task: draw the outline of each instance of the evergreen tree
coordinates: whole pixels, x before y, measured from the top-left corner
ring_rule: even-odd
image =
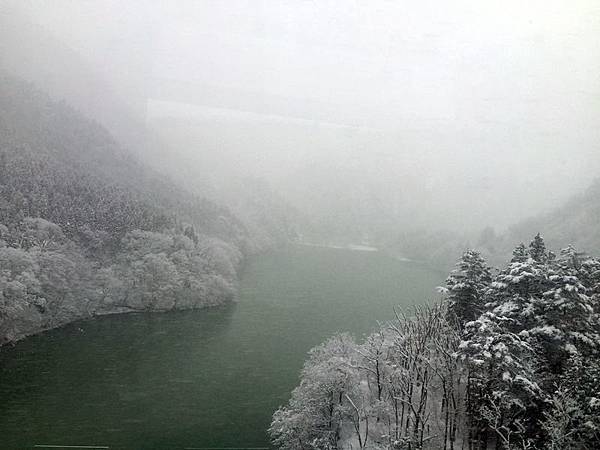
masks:
[[[496,315],[492,312],[486,312],[476,320],[467,324],[462,342],[459,347],[458,355],[467,368],[466,405],[466,418],[469,430],[468,437],[469,449],[486,449],[489,441],[498,441],[506,438],[506,434],[523,434],[526,428],[534,428],[535,422],[529,412],[535,410],[544,395],[535,380],[535,368],[536,356],[532,347],[518,335],[506,329],[504,318]]]
[[[529,256],[529,252],[522,244],[514,250],[512,259],[508,266],[497,275],[486,294],[487,303],[486,308],[494,314],[507,330],[517,333],[530,328],[537,324],[536,312],[540,301],[544,294],[551,286],[548,276],[548,267],[545,261],[537,261],[546,259],[539,256],[546,251],[542,251],[539,240],[536,245],[537,259]]]
[[[549,254],[546,249],[545,243],[539,232],[531,242],[529,246],[529,254],[536,262],[541,263],[548,261]]]
[[[448,308],[449,318],[456,320],[461,328],[467,323],[477,318],[483,312],[484,302],[484,294],[491,282],[491,272],[485,261],[477,251],[469,250],[463,254],[461,258],[456,265],[456,269],[449,276],[446,281],[446,289],[448,300]]]
[[[600,260],[596,258],[586,257],[581,258],[582,254],[579,254],[581,261],[579,269],[579,277],[582,282],[587,287],[587,293],[592,300],[592,303],[596,312],[600,313]]]
[[[598,312],[600,289],[600,262],[568,247],[557,257],[547,249],[541,236],[537,235],[528,247],[522,244],[515,249],[512,260],[493,280],[482,258],[475,252],[466,252],[447,280],[447,302],[444,307],[423,313],[416,309],[414,319],[400,314],[364,344],[349,351],[334,340],[311,355],[311,360],[304,368],[302,385],[294,392],[290,405],[275,414],[271,432],[280,449],[337,448],[452,449],[459,444],[470,450],[506,450],[523,449],[582,450],[597,449],[600,441],[600,323]]]
[[[550,407],[544,414],[545,419],[541,424],[547,436],[547,448],[553,450],[589,450],[596,449],[600,440],[600,363],[595,359],[585,359],[579,356],[573,356],[569,361],[568,367],[551,400]]]
[[[527,249],[523,243],[519,245],[513,250],[511,262],[522,262],[526,261],[529,257],[529,253]]]
[[[527,331],[528,337],[536,339],[536,343],[544,357],[547,371],[552,374],[561,374],[564,370],[564,366],[570,355],[594,355],[600,347],[600,322],[598,316],[593,307],[593,300],[587,294],[588,289],[579,278],[581,271],[581,255],[570,247],[561,251],[561,256],[550,266],[549,277],[552,286],[544,293],[542,298],[536,305],[536,317],[539,323]]]

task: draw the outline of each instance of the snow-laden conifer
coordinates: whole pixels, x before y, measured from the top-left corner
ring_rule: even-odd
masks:
[[[461,327],[466,323],[475,319],[483,312],[484,300],[484,294],[491,281],[491,274],[490,269],[478,251],[470,250],[464,253],[447,279],[445,290],[447,294],[447,304],[448,312],[452,320],[456,320]]]

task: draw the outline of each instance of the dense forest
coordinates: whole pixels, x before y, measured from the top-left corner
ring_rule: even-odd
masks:
[[[226,208],[188,193],[163,176],[142,165],[116,143],[106,130],[63,103],[57,103],[31,85],[3,74],[0,86],[0,344],[80,318],[114,312],[199,307],[221,303],[234,297],[237,270],[244,254],[258,250],[252,232]],[[261,237],[261,246],[268,240]]]
[[[359,344],[348,335],[337,335],[311,351],[301,375],[301,383],[293,392],[289,404],[275,412],[270,431],[276,446],[283,449],[474,449],[597,449],[600,439],[600,260],[567,247],[557,255],[547,249],[539,233],[529,246],[520,245],[514,249],[512,259],[499,271],[492,270],[477,251],[466,251],[443,286],[444,301],[416,308],[413,312],[396,311],[396,316]]]
[[[102,0],[0,0],[0,448],[163,448],[329,450],[600,450],[600,2],[591,1],[395,1]]]

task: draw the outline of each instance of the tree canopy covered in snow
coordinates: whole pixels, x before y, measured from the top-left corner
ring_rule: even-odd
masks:
[[[485,449],[597,449],[600,439],[600,261],[568,247],[557,256],[546,248],[543,238],[538,233],[528,247],[522,244],[515,248],[511,261],[499,271],[491,270],[477,251],[466,251],[447,280],[443,302],[416,308],[412,314],[400,313],[359,344],[346,335],[339,335],[312,351],[303,371],[301,384],[293,393],[290,402],[275,413],[270,431],[275,444],[282,449]]]
[[[12,77],[0,75],[0,345],[40,331],[93,315],[125,311],[158,310],[200,307],[223,303],[233,298],[238,269],[243,253],[254,250],[255,243],[243,223],[225,208],[182,190],[170,180],[146,167],[118,145],[106,130],[63,103],[57,103],[30,85]]]

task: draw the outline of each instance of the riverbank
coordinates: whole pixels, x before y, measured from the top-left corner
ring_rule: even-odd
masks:
[[[444,278],[426,268],[394,260],[381,253],[300,246],[288,247],[248,258],[241,273],[238,301],[201,310],[175,311],[164,314],[147,313],[117,314],[74,323],[21,341],[0,351],[0,433],[3,445],[9,448],[30,448],[37,444],[72,445],[95,444],[131,450],[197,447],[270,447],[267,431],[273,411],[287,402],[294,387],[308,350],[338,331],[346,331],[359,337],[370,331],[380,321],[391,320],[395,306],[406,307],[431,295]]]
[[[82,305],[82,311],[72,310],[61,312],[59,316],[48,319],[44,323],[39,311],[25,311],[15,320],[2,322],[0,329],[10,329],[11,331],[3,334],[0,343],[0,349],[6,346],[13,346],[18,342],[27,338],[53,330],[58,329],[77,322],[91,320],[108,316],[145,313],[164,313],[178,311],[184,311],[206,309],[214,307],[221,306],[234,302],[236,297],[234,295],[227,298],[206,298],[200,299],[196,305],[187,305],[184,307],[177,307],[158,309],[123,307],[116,307],[108,309],[99,306],[99,309],[91,311],[85,309],[90,305]]]

